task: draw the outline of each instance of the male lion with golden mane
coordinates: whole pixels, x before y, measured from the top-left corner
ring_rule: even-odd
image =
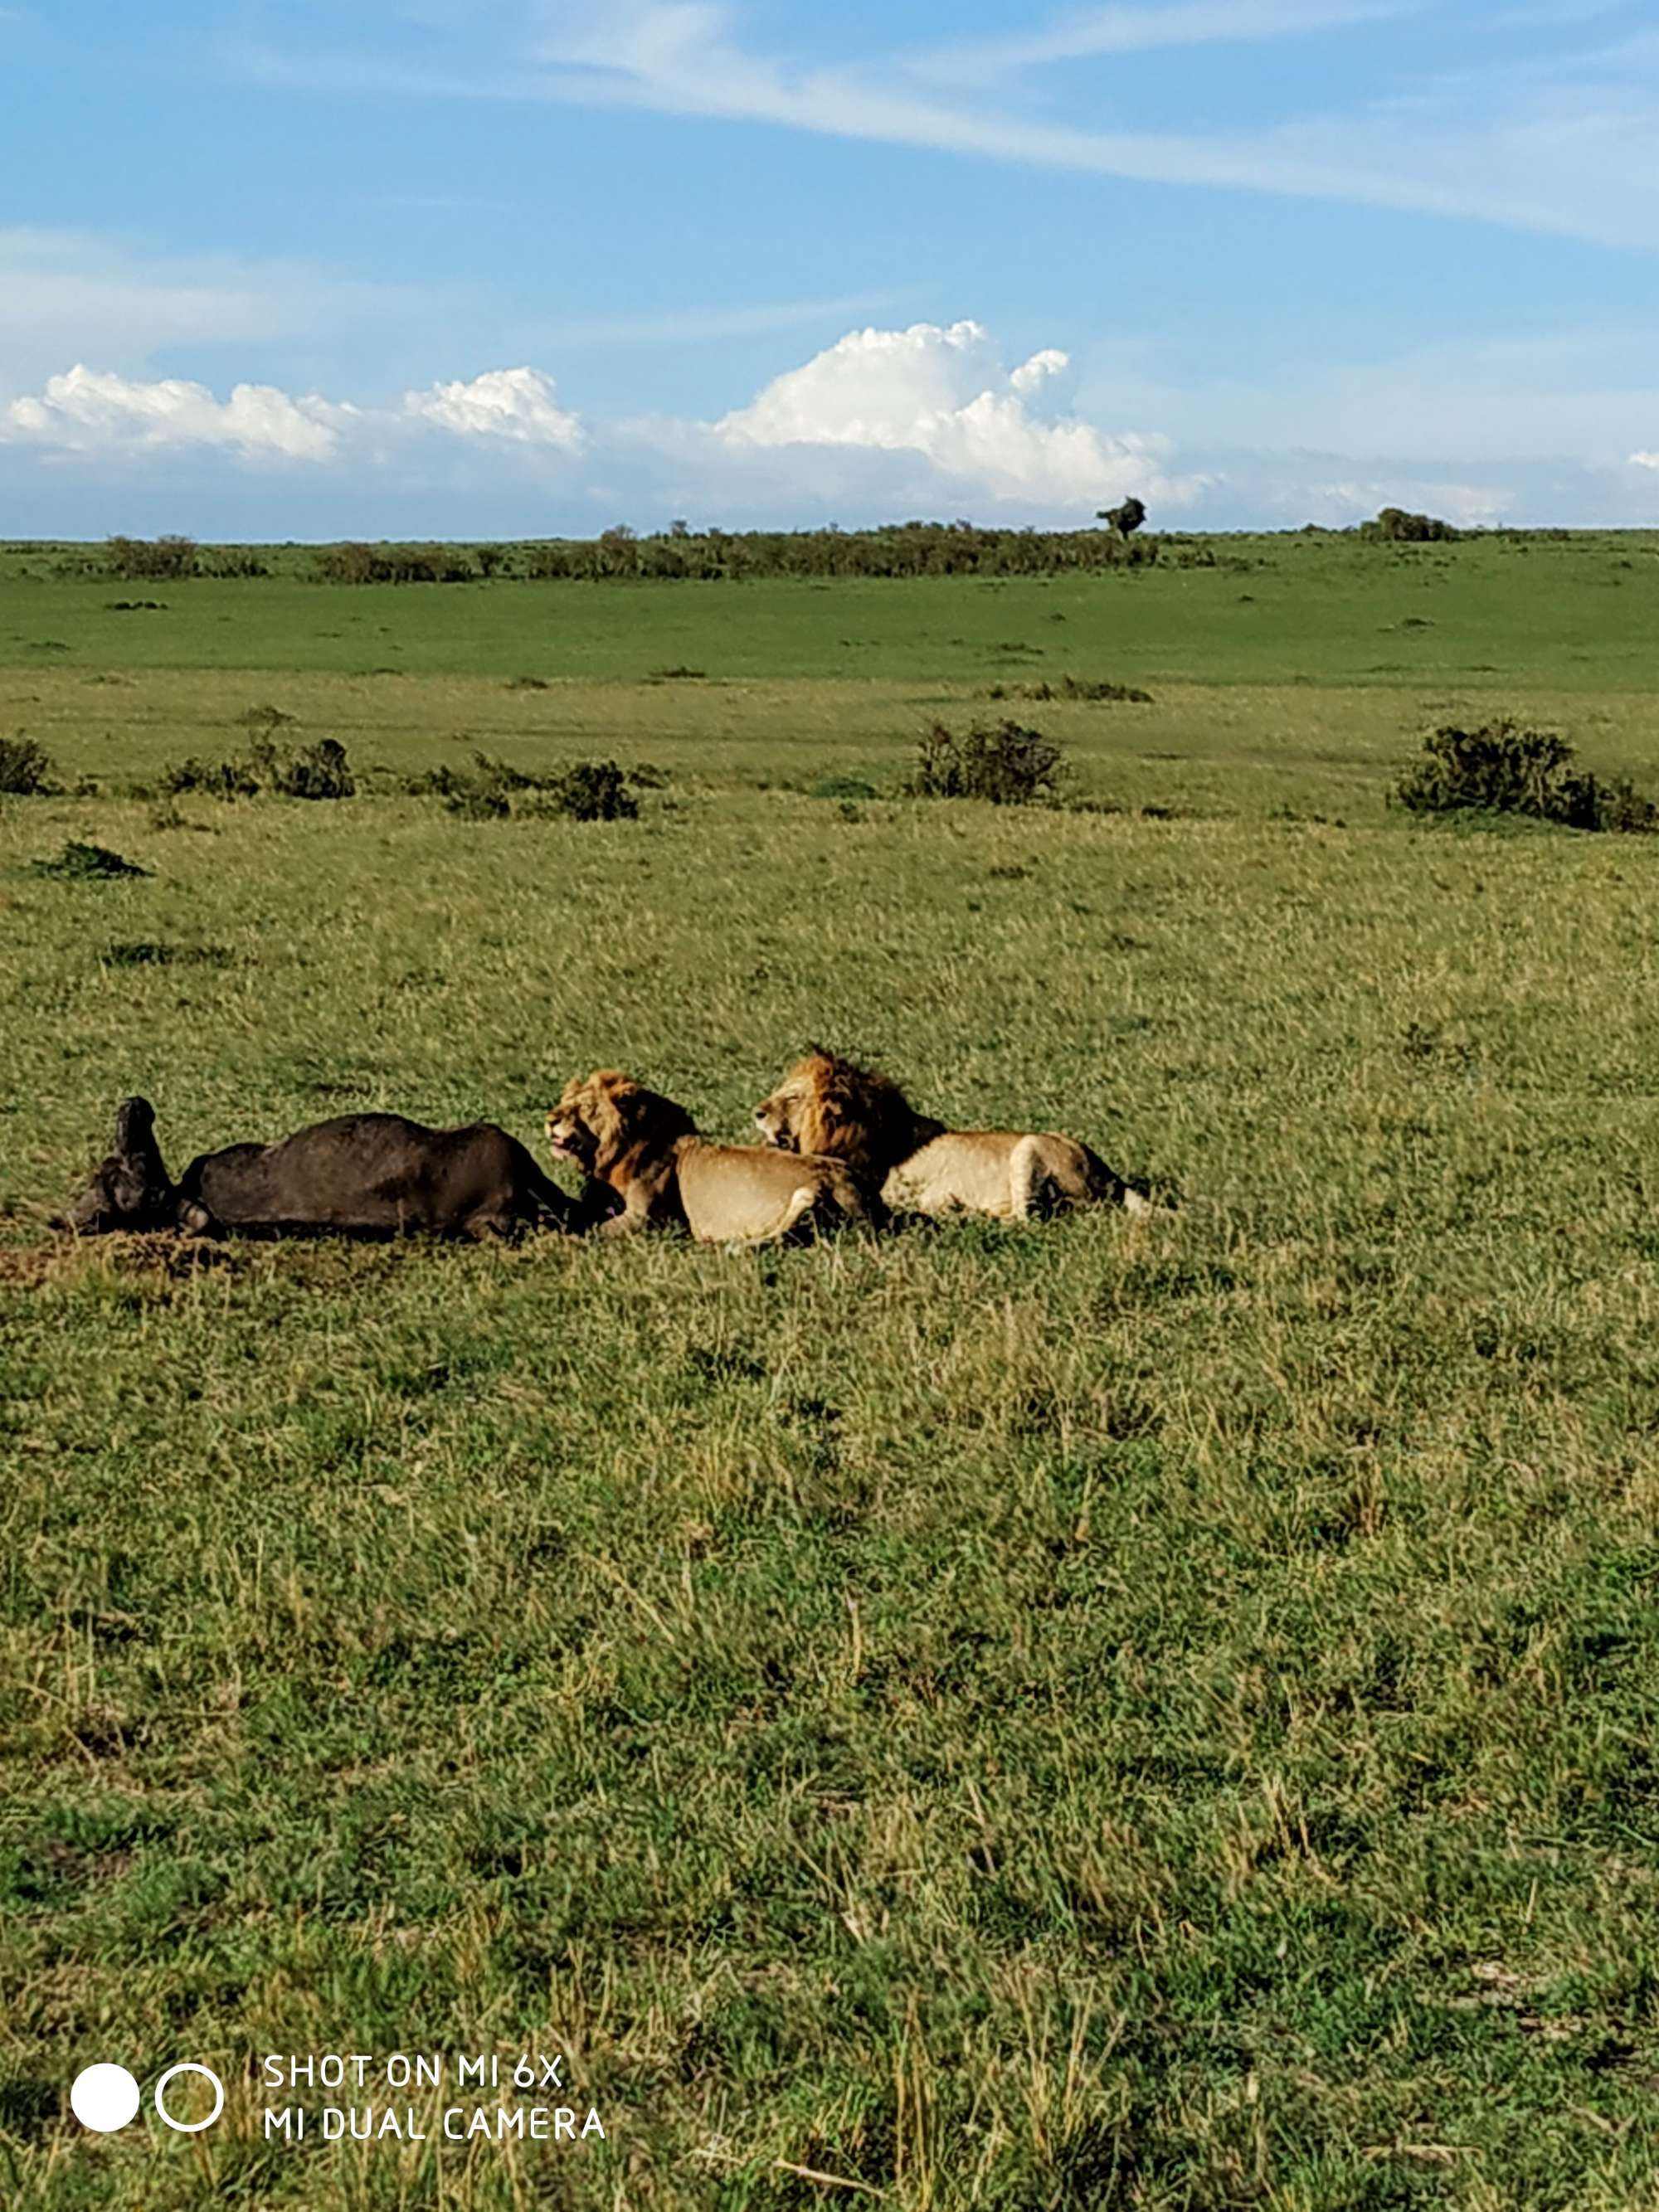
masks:
[[[913,1110],[895,1081],[817,1047],[788,1070],[774,1093],[756,1109],[755,1120],[769,1145],[786,1152],[839,1158],[894,1212],[934,1215],[963,1211],[1016,1220],[1086,1205],[1119,1205],[1133,1214],[1151,1213],[1155,1207],[1081,1142],[1051,1132],[955,1131]]]
[[[658,1225],[684,1225],[699,1242],[758,1243],[849,1222],[877,1222],[881,1206],[841,1160],[783,1157],[761,1147],[720,1145],[701,1137],[686,1109],[617,1071],[599,1071],[570,1081],[546,1120],[551,1152],[619,1194],[623,1207],[597,1231],[614,1237]]]

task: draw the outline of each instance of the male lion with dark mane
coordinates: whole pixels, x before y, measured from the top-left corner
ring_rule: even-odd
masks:
[[[817,1047],[786,1073],[775,1092],[756,1109],[755,1120],[769,1145],[788,1152],[839,1158],[894,1212],[938,1215],[961,1211],[1017,1220],[1085,1205],[1119,1205],[1134,1215],[1157,1210],[1083,1143],[1058,1133],[951,1130],[943,1123],[915,1113],[894,1080]]]
[[[702,1137],[686,1109],[617,1071],[596,1071],[584,1079],[572,1079],[546,1119],[550,1149],[621,1195],[623,1210],[602,1224],[598,1234],[616,1236],[660,1225],[681,1224],[702,1242],[758,1243],[850,1222],[879,1222],[881,1202],[862,1188],[857,1178],[841,1160],[783,1157],[761,1147],[720,1145]]]

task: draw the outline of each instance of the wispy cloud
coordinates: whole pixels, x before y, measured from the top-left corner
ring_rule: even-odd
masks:
[[[1171,5],[1133,4],[1122,3],[1079,9],[1040,29],[1009,38],[933,48],[910,57],[908,64],[919,75],[963,86],[994,82],[1012,70],[1100,57],[1209,44],[1248,44],[1353,27],[1413,12],[1422,0],[1178,0]]]
[[[1329,527],[1346,527],[1376,515],[1385,504],[1403,505],[1415,511],[1428,512],[1464,528],[1488,527],[1501,523],[1515,508],[1516,495],[1510,486],[1416,477],[1401,471],[1369,477],[1322,477],[1313,457],[1304,457],[1300,466],[1285,471],[1279,480],[1266,489],[1267,504],[1286,523],[1316,522]]]
[[[410,64],[391,57],[243,47],[239,64],[268,82],[360,93],[571,104],[763,123],[818,134],[1084,173],[1335,200],[1498,223],[1639,248],[1659,248],[1659,72],[1625,45],[1553,63],[1547,74],[1494,69],[1483,79],[1430,80],[1413,95],[1290,120],[1256,132],[1103,131],[928,91],[902,59],[833,68],[804,65],[754,52],[740,42],[737,12],[696,0],[618,0],[600,18],[553,0],[521,22],[516,46],[480,63],[470,41],[453,66]],[[1148,10],[1119,9],[1067,21],[1018,43],[1026,57],[1057,58],[1090,32],[1123,38]],[[1310,28],[1312,9],[1273,0],[1236,0],[1240,14],[1185,0],[1193,33],[1227,15],[1268,36],[1270,20]]]
[[[713,343],[826,324],[832,327],[854,317],[874,313],[902,305],[908,295],[891,289],[829,298],[763,302],[744,307],[691,306],[633,317],[582,318],[550,324],[550,333],[562,347],[639,344]]]
[[[94,343],[112,365],[134,369],[162,348],[218,343],[254,343],[314,331],[337,332],[360,322],[381,325],[424,296],[410,289],[344,276],[295,262],[159,254],[119,241],[64,230],[15,227],[0,229],[0,290],[6,330],[3,374],[15,384],[42,374]]]

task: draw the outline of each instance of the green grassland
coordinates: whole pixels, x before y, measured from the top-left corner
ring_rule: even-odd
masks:
[[[1632,536],[1389,550],[1318,538],[1221,542],[1219,566],[1053,580],[320,587],[299,574],[134,587],[54,575],[38,550],[0,557],[0,736],[27,730],[83,792],[0,804],[0,2197],[52,2212],[322,2212],[1032,2208],[1620,2212],[1659,2203],[1659,840],[1413,821],[1385,797],[1425,728],[1510,710],[1565,730],[1589,766],[1659,781],[1659,541]],[[506,1249],[59,1242],[45,1227],[135,1089],[155,1098],[168,1159],[357,1106],[501,1121],[529,1143],[568,1073],[625,1066],[735,1138],[784,1062],[818,1036],[890,1067],[942,1116],[1072,1130],[1180,1207],[1015,1230],[969,1222],[786,1253],[535,1240]],[[258,2053],[557,2051],[603,2144],[269,2143]],[[1066,744],[1083,808],[998,810],[896,796],[921,726],[1007,710]],[[400,780],[478,749],[528,768],[606,756],[653,771],[635,823],[459,820]],[[343,804],[137,796],[173,759],[237,751],[264,704],[346,744],[362,788]],[[83,2134],[65,2111],[77,2066],[119,2059],[148,2081],[180,2057],[225,2075],[226,2118],[203,2136]],[[1145,684],[1151,705],[991,703],[987,690],[1068,674]],[[106,844],[149,872],[105,884],[33,873],[71,837]]]
[[[0,552],[0,665],[49,669],[264,668],[349,675],[544,677],[635,682],[659,668],[693,665],[727,678],[951,678],[1080,666],[1104,653],[1127,682],[1409,684],[1425,679],[1525,681],[1554,689],[1644,688],[1651,680],[1659,610],[1659,532],[1494,535],[1453,545],[1389,546],[1322,533],[1189,542],[1153,566],[1095,574],[905,580],[760,579],[736,583],[535,583],[504,577],[488,584],[364,587],[319,586],[303,548],[264,548],[268,577],[136,584],[75,571],[90,564],[52,547]]]

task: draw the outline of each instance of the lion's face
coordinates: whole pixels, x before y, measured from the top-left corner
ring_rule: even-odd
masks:
[[[753,1119],[764,1143],[783,1151],[798,1152],[803,1149],[799,1141],[798,1122],[805,1103],[803,1093],[788,1079],[755,1109]]]
[[[915,1119],[896,1085],[889,1079],[825,1051],[814,1050],[787,1071],[775,1091],[755,1109],[756,1126],[768,1143],[780,1149],[837,1158],[864,1172],[879,1172],[905,1152]]]
[[[556,1106],[549,1111],[546,1126],[550,1146],[556,1157],[571,1161],[589,1176],[604,1177],[631,1149],[659,1142],[664,1147],[694,1129],[690,1118],[683,1109],[617,1071],[602,1070],[568,1083]]]
[[[545,1125],[550,1150],[556,1158],[569,1161],[590,1175],[592,1171],[597,1145],[592,1131],[575,1111],[562,1104],[548,1111]]]
[[[550,1148],[555,1157],[573,1163],[586,1175],[592,1176],[598,1170],[602,1128],[610,1133],[615,1119],[614,1111],[608,1111],[599,1086],[601,1078],[598,1074],[585,1080],[574,1079],[568,1082],[557,1104],[548,1111],[546,1130]]]

